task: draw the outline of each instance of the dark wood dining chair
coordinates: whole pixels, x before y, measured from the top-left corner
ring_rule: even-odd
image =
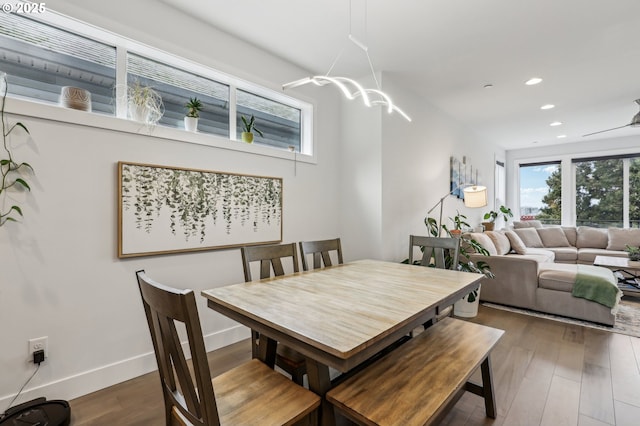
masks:
[[[460,248],[460,238],[445,238],[421,236],[410,235],[409,264],[413,264],[415,247],[420,247],[422,251],[422,257],[420,261],[420,266],[434,266],[441,269],[450,269],[455,270],[458,264],[458,260]],[[447,316],[451,315],[454,306],[448,306],[446,307],[438,307],[435,320],[438,321]],[[447,265],[447,258],[449,258],[449,265]]]
[[[335,239],[299,242],[300,250],[300,254],[302,261],[302,266],[304,271],[309,271],[309,266],[307,262],[308,255],[312,255],[313,259],[313,269],[318,269],[322,267],[332,266],[331,253],[335,252],[337,257],[338,264],[343,264],[343,258],[340,238],[335,238]]]
[[[273,270],[273,276],[280,276],[285,274],[282,259],[290,259],[293,265],[293,272],[299,272],[297,248],[295,243],[289,244],[245,246],[241,248],[242,257],[245,281],[248,282],[252,281],[251,267],[252,262],[260,262],[260,279],[272,277],[271,273]],[[292,376],[292,380],[298,384],[303,385],[303,378],[306,373],[306,360],[304,356],[290,348],[280,344],[278,344],[276,356],[276,365]],[[252,357],[256,358],[258,353],[259,334],[256,330],[251,330]]]
[[[262,425],[266,424],[289,425],[302,420],[316,425],[320,397],[289,380],[257,359],[253,359],[212,379],[209,366],[193,291],[176,289],[154,282],[141,270],[136,275],[153,344],[159,371],[165,406],[166,425]],[[176,326],[186,331],[193,369],[189,369]]]

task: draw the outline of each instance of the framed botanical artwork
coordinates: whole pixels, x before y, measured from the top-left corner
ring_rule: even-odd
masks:
[[[118,257],[122,258],[236,247],[243,245],[267,243],[277,243],[282,241],[282,178],[258,176],[145,164],[118,162]]]

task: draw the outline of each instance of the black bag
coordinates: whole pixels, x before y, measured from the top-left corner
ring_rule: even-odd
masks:
[[[68,426],[70,422],[70,407],[68,402],[63,400],[55,400],[47,401],[45,397],[41,397],[24,403],[8,409],[4,417],[0,417],[0,426],[26,426],[30,425],[45,426]]]

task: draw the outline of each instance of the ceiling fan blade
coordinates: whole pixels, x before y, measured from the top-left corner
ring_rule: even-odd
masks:
[[[585,137],[609,131],[618,129],[630,126],[632,124],[628,124],[621,126],[599,131],[583,135],[583,137]]]

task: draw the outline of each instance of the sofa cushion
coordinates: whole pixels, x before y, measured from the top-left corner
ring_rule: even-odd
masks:
[[[576,279],[577,271],[577,265],[559,264],[543,264],[545,265],[540,265],[538,273],[538,287],[558,291],[571,292]]]
[[[519,229],[515,229],[514,231],[521,239],[524,243],[526,247],[543,248],[544,246],[536,229],[534,228],[523,228]]]
[[[543,226],[540,220],[529,220],[527,221],[517,221],[513,222],[513,225],[514,229],[531,228],[542,228]]]
[[[555,255],[555,262],[560,263],[571,263],[575,264],[577,260],[578,256],[578,249],[574,247],[556,247],[554,248],[548,248],[548,250],[553,251]]]
[[[592,227],[584,226],[579,226],[577,229],[577,235],[576,248],[591,248],[606,249],[608,242],[608,233],[607,229],[596,228]]]
[[[570,245],[565,233],[561,227],[548,227],[536,229],[543,243],[544,247],[569,247]]]
[[[506,231],[505,234],[509,240],[512,249],[518,254],[523,255],[526,253],[526,246],[520,237],[513,231]]]
[[[494,244],[491,238],[483,233],[467,233],[467,237],[474,240],[484,247],[488,251],[490,255],[497,255],[498,253]]]
[[[485,234],[489,236],[493,243],[496,249],[498,255],[505,255],[511,251],[511,244],[507,236],[503,232],[493,231],[486,231]]]
[[[551,250],[540,248],[527,248],[524,255],[520,256],[526,258],[534,259],[540,263],[553,263],[555,259],[555,253]]]
[[[616,228],[610,227],[608,230],[608,244],[606,248],[608,250],[625,250],[626,245],[637,247],[640,246],[640,228]]]
[[[624,257],[628,257],[627,252],[623,251],[608,250],[604,249],[588,248],[582,248],[578,250],[578,256],[577,263],[586,264],[593,264],[596,256],[605,256]]]
[[[575,247],[576,246],[577,238],[577,231],[576,227],[570,226],[572,227],[567,227],[563,226],[560,228],[562,228],[568,241],[570,245],[571,246]]]

